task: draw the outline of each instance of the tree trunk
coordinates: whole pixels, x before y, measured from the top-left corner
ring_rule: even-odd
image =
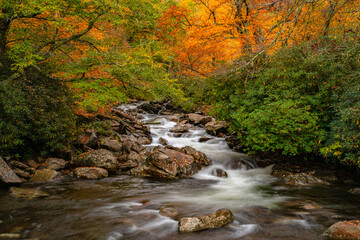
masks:
[[[7,36],[10,26],[11,21],[10,18],[6,17],[2,18],[0,18],[0,77],[2,78],[7,75],[8,77],[10,73],[10,62],[7,55],[7,51],[6,47],[7,41]]]

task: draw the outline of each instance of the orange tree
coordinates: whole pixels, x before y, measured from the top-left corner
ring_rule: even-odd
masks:
[[[152,0],[141,2],[133,0],[128,1],[122,0],[57,0],[53,1],[41,0],[5,0],[0,3],[0,134],[0,152],[6,154],[32,149],[37,152],[45,150],[54,151],[59,148],[71,137],[74,124],[74,108],[77,114],[90,115],[108,104],[126,100],[127,96],[142,97],[141,92],[149,98],[164,98],[173,93],[181,98],[181,92],[172,87],[174,81],[168,77],[166,68],[169,61],[165,50],[162,45],[154,36],[156,21],[163,9],[167,7],[167,2]]]

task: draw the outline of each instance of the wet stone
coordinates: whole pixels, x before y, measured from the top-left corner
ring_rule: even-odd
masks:
[[[57,179],[61,177],[61,174],[58,172],[54,170],[50,169],[40,169],[42,170],[37,170],[33,176],[30,179],[31,182],[44,182],[51,181]]]
[[[212,137],[208,137],[202,136],[204,137],[200,137],[199,142],[206,142],[213,139]]]
[[[213,175],[221,178],[227,178],[228,176],[227,172],[225,170],[221,169],[214,169],[212,172]]]
[[[360,195],[360,188],[352,188],[354,189],[350,189],[349,192],[355,195]]]
[[[64,169],[66,165],[66,161],[62,159],[58,158],[49,158],[45,160],[45,165],[46,163],[47,168],[54,170],[59,170]]]
[[[329,227],[329,228],[324,234],[324,236],[329,238],[333,240],[360,240],[360,221],[356,220],[352,220],[354,221],[348,221],[338,222]]]
[[[164,207],[160,208],[160,212],[159,210],[160,215],[168,217],[174,219],[178,216],[179,213],[178,212],[175,208],[169,207]]]
[[[234,221],[234,216],[232,212],[228,209],[220,209],[215,212],[211,214],[201,217],[184,217],[179,220],[179,222],[178,227],[180,232],[195,232],[208,229],[218,228],[226,225]]]
[[[168,145],[168,141],[165,139],[164,138],[160,138],[159,140],[160,142],[163,146],[167,146]]]
[[[10,190],[11,195],[14,197],[19,198],[32,199],[36,198],[45,197],[49,196],[49,194],[41,190],[36,189],[24,188],[11,187]]]
[[[20,183],[22,182],[21,180],[12,170],[2,158],[0,156],[0,182],[2,182],[10,184],[16,183]]]
[[[21,237],[21,235],[17,233],[0,233],[0,239],[20,239]]]

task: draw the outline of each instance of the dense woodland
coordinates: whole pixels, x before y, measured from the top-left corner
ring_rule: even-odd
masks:
[[[106,114],[108,107],[134,99],[153,101],[171,100],[177,105],[188,111],[198,108],[206,109],[211,114],[230,123],[230,131],[235,132],[243,145],[243,152],[268,156],[299,156],[322,159],[360,167],[360,1],[355,0],[104,0],[2,0],[0,7],[0,156],[28,157],[38,153],[44,156],[65,146],[75,138],[84,119],[90,119],[99,113]]]

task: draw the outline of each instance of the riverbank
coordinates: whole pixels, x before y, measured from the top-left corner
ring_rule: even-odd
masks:
[[[230,150],[225,142],[226,134],[213,129],[215,124],[209,124],[207,131],[204,127],[215,120],[199,113],[193,114],[174,112],[161,108],[161,115],[146,113],[135,105],[128,105],[113,111],[118,120],[101,117],[101,122],[112,124],[109,128],[99,123],[100,128],[84,130],[84,134],[78,143],[85,152],[74,156],[72,160],[65,161],[65,168],[53,170],[62,164],[48,159],[37,167],[36,171],[55,171],[61,174],[50,181],[32,181],[23,183],[21,188],[33,190],[31,197],[22,192],[16,197],[18,189],[14,188],[10,191],[2,189],[0,201],[5,203],[0,209],[0,228],[3,232],[20,234],[20,238],[58,239],[76,237],[80,239],[138,239],[146,237],[150,239],[191,239],[194,235],[178,234],[178,217],[203,216],[214,212],[220,208],[228,208],[233,212],[235,221],[226,227],[203,231],[195,236],[199,239],[227,239],[242,238],[248,236],[254,239],[293,239],[293,234],[297,233],[299,239],[319,239],[330,225],[339,221],[356,219],[360,213],[358,196],[348,191],[356,187],[356,183],[344,181],[329,184],[318,182],[302,184],[291,184],[280,181],[271,175],[271,168],[255,168],[265,162]],[[284,169],[280,163],[273,168],[275,171],[297,169],[295,175],[313,181],[313,170],[297,168]],[[104,169],[108,172],[108,177],[103,173],[98,180],[82,179],[86,175],[74,169],[89,169],[88,176],[97,176],[97,168]],[[174,219],[163,216],[159,212],[165,207],[176,209],[177,215]],[[67,223],[73,228],[67,232],[63,229],[55,229],[56,225]],[[200,166],[205,159],[200,155],[202,151],[212,163],[205,167]],[[166,162],[178,162],[171,165],[158,165],[159,160]],[[75,159],[82,159],[82,166],[72,164]],[[92,160],[83,156],[92,155],[99,153]],[[49,225],[48,221],[53,215],[57,216]],[[114,171],[113,156],[116,160],[116,171]],[[294,179],[283,173],[286,179]],[[89,163],[98,165],[89,167]],[[104,159],[98,162],[97,157]],[[199,167],[194,169],[186,166]],[[110,133],[115,133],[114,138]],[[269,164],[274,162],[264,161]]]

